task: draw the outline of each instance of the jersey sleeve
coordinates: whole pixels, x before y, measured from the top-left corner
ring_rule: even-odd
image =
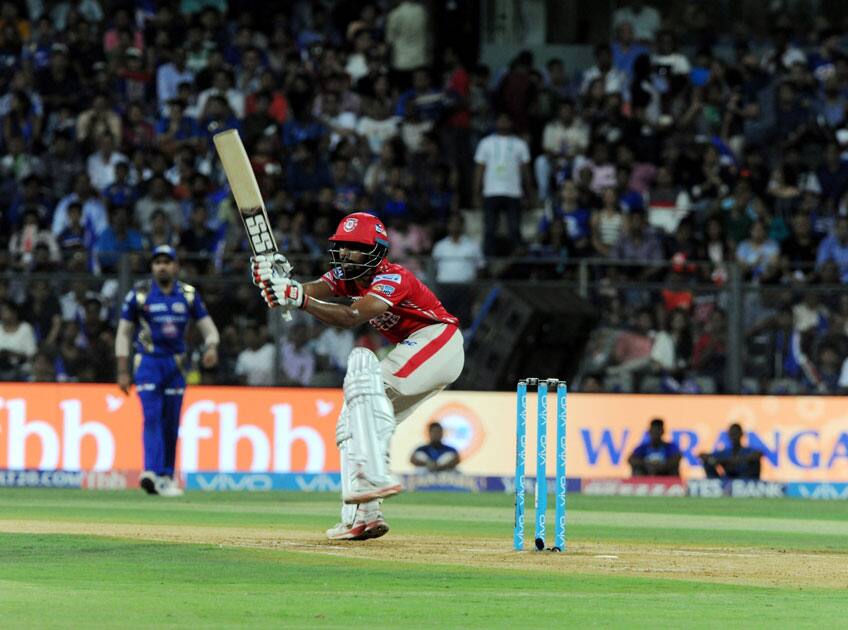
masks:
[[[385,302],[390,306],[396,306],[407,298],[411,289],[411,282],[409,278],[404,278],[402,274],[398,273],[386,273],[375,275],[369,288],[366,295],[372,295]]]
[[[200,295],[196,293],[193,301],[192,301],[190,309],[191,317],[196,320],[200,320],[209,315],[208,311]]]
[[[138,307],[135,292],[134,290],[130,290],[126,295],[122,305],[120,318],[127,321],[134,323],[138,320]]]
[[[335,271],[332,269],[321,275],[321,280],[329,286],[333,295],[338,296],[346,295],[343,284],[336,275]]]

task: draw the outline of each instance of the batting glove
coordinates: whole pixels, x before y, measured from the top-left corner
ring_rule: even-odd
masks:
[[[252,277],[254,285],[263,289],[273,278],[287,278],[291,276],[292,266],[284,255],[279,253],[272,254],[262,254],[251,257],[250,261],[251,263]]]
[[[275,277],[266,283],[261,289],[262,296],[269,308],[281,307],[290,308],[303,308],[307,303],[308,299],[300,282],[289,278],[279,278]]]

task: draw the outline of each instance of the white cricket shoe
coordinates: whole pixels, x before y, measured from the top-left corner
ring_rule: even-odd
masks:
[[[339,523],[325,532],[329,540],[350,540],[357,541],[380,537],[384,535],[389,531],[389,527],[383,517],[381,512],[375,511],[360,517],[358,512],[353,524],[349,524]]]
[[[184,492],[171,477],[160,476],[157,480],[157,486],[156,488],[158,495],[169,498],[180,497],[184,495]]]
[[[143,471],[139,478],[140,487],[148,494],[154,495],[158,494],[157,489],[157,475],[151,471]]]
[[[342,496],[344,504],[358,504],[367,503],[375,500],[388,498],[397,494],[403,490],[402,484],[392,477],[387,477],[382,482],[374,483],[365,479],[358,479],[354,481],[351,492]]]

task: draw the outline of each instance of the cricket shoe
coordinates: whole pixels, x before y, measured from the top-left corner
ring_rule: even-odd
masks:
[[[381,537],[389,531],[389,527],[380,512],[373,512],[362,517],[357,516],[353,524],[339,523],[325,532],[329,540],[345,540],[358,541]]]
[[[403,490],[402,484],[392,477],[388,477],[378,484],[365,479],[358,479],[354,484],[352,491],[342,496],[344,504],[358,504],[367,503],[375,500],[388,498],[397,494]]]
[[[184,495],[184,491],[180,488],[172,478],[164,476],[160,476],[157,480],[156,490],[159,495],[168,498],[180,497]]]
[[[140,487],[148,494],[154,495],[158,494],[157,489],[157,475],[151,471],[143,471],[139,478]]]

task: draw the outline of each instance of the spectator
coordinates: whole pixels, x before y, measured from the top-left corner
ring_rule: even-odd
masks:
[[[87,160],[87,169],[89,180],[96,190],[102,193],[109,186],[115,182],[116,165],[121,162],[126,162],[128,157],[115,150],[115,136],[109,133],[103,133],[96,139],[97,151],[89,156]]]
[[[110,226],[99,235],[94,247],[95,256],[98,268],[108,272],[116,271],[121,254],[132,252],[141,252],[144,248],[143,236],[131,226],[130,210],[124,206],[117,206],[112,209]]]
[[[441,283],[465,283],[473,281],[484,266],[484,258],[479,244],[466,234],[464,218],[459,212],[449,217],[447,225],[448,234],[434,245],[431,256],[436,266],[436,282]]]
[[[708,453],[704,452],[699,455],[707,477],[712,479],[719,478],[724,480],[741,479],[748,479],[759,480],[760,478],[762,452],[756,449],[742,446],[743,430],[739,423],[734,423],[729,426],[726,436],[729,445],[725,448]]]
[[[30,269],[34,262],[35,252],[39,245],[45,246],[49,253],[50,260],[55,263],[60,261],[60,250],[56,240],[52,233],[48,230],[41,228],[39,216],[36,210],[26,210],[23,216],[21,229],[13,234],[9,241],[9,250],[12,260],[12,264],[19,269]]]
[[[557,110],[557,118],[548,123],[544,129],[542,143],[543,152],[537,157],[534,163],[537,189],[540,199],[547,199],[552,175],[557,173],[557,180],[566,179],[561,175],[568,172],[575,156],[585,152],[589,143],[589,129],[585,122],[575,113],[575,106],[573,102],[568,100],[564,100],[559,103]]]
[[[819,244],[816,261],[816,268],[821,269],[827,262],[831,261],[837,265],[839,271],[839,275],[842,283],[848,283],[848,217],[840,215],[836,220],[836,224],[834,232]]]
[[[618,69],[613,66],[612,53],[609,44],[598,44],[595,48],[595,58],[596,64],[585,71],[583,75],[580,91],[581,95],[587,95],[590,91],[590,87],[597,81],[600,85],[599,89],[601,94],[623,93],[627,84],[627,77]]]
[[[108,219],[105,206],[97,194],[92,188],[87,174],[81,174],[77,179],[74,186],[74,191],[61,199],[55,209],[52,222],[52,234],[59,236],[69,224],[68,210],[70,205],[74,203],[82,204],[82,222],[88,232],[96,237],[108,226]]]
[[[10,300],[6,300],[0,307],[0,374],[4,380],[19,380],[29,370],[29,362],[37,350],[35,334],[30,324],[20,319],[20,307]]]
[[[309,386],[315,373],[316,367],[315,357],[308,346],[309,337],[307,327],[302,324],[297,324],[290,328],[290,333],[280,349],[280,362],[284,379],[284,385],[293,386]]]
[[[456,470],[460,460],[458,450],[443,442],[444,431],[442,425],[437,422],[431,422],[428,427],[429,442],[416,448],[410,458],[410,463],[422,472],[428,472],[432,473]]]
[[[373,156],[382,155],[384,145],[399,134],[400,118],[391,115],[388,104],[376,98],[371,98],[365,100],[365,114],[359,120],[356,127],[356,133],[364,138]]]
[[[634,78],[634,65],[637,59],[643,55],[649,54],[649,49],[645,46],[634,41],[634,32],[633,27],[630,22],[623,21],[616,25],[615,30],[616,37],[611,46],[611,50],[614,67],[624,74],[629,84]]]
[[[186,53],[184,49],[178,47],[173,50],[172,61],[162,64],[157,70],[156,83],[157,81],[157,96],[159,107],[162,110],[169,101],[177,96],[178,88],[179,84],[186,82],[192,82],[195,74],[186,67]]]
[[[122,139],[122,123],[119,115],[113,111],[107,94],[97,94],[92,101],[92,107],[82,112],[77,119],[76,134],[76,140],[80,142],[87,142],[92,141],[106,134],[110,135],[115,139]]]
[[[637,40],[643,42],[653,42],[656,34],[661,24],[661,15],[655,8],[640,0],[631,0],[618,8],[613,13],[612,24],[614,29],[624,22],[631,25]]]
[[[476,168],[474,189],[476,196],[476,206],[484,209],[484,251],[488,256],[496,253],[496,240],[501,213],[506,213],[510,242],[506,250],[510,251],[520,246],[522,241],[520,230],[522,203],[531,193],[528,164],[530,159],[530,152],[526,142],[511,134],[511,121],[508,115],[500,114],[497,119],[496,133],[489,135],[478,143],[475,155]]]
[[[385,39],[391,50],[391,67],[395,75],[393,83],[403,89],[410,85],[412,71],[427,65],[429,60],[428,23],[427,11],[418,0],[402,0],[393,10],[388,13],[386,20],[386,32]]]
[[[658,239],[652,230],[647,224],[645,212],[641,211],[635,211],[627,215],[626,228],[619,236],[612,251],[612,257],[617,260],[647,263],[663,261],[662,248]],[[656,270],[648,268],[642,272],[645,278],[650,277]]]
[[[736,258],[743,272],[752,279],[757,280],[772,278],[777,269],[779,247],[776,242],[771,239],[767,238],[765,224],[758,220],[751,225],[749,238],[738,244],[736,252]]]
[[[633,476],[662,476],[679,477],[679,467],[681,459],[681,451],[674,442],[667,442],[662,439],[665,430],[663,418],[654,418],[650,423],[648,438],[641,443],[632,453],[628,460]]]
[[[157,211],[164,213],[170,224],[180,228],[183,223],[183,214],[179,205],[172,195],[170,186],[165,176],[157,175],[149,180],[148,192],[138,200],[135,206],[135,222],[143,232],[150,232],[153,214]]]
[[[242,332],[245,348],[239,353],[235,367],[235,373],[243,384],[251,386],[269,386],[274,384],[274,356],[275,348],[273,344],[268,341],[260,328],[254,324],[244,328]]]

